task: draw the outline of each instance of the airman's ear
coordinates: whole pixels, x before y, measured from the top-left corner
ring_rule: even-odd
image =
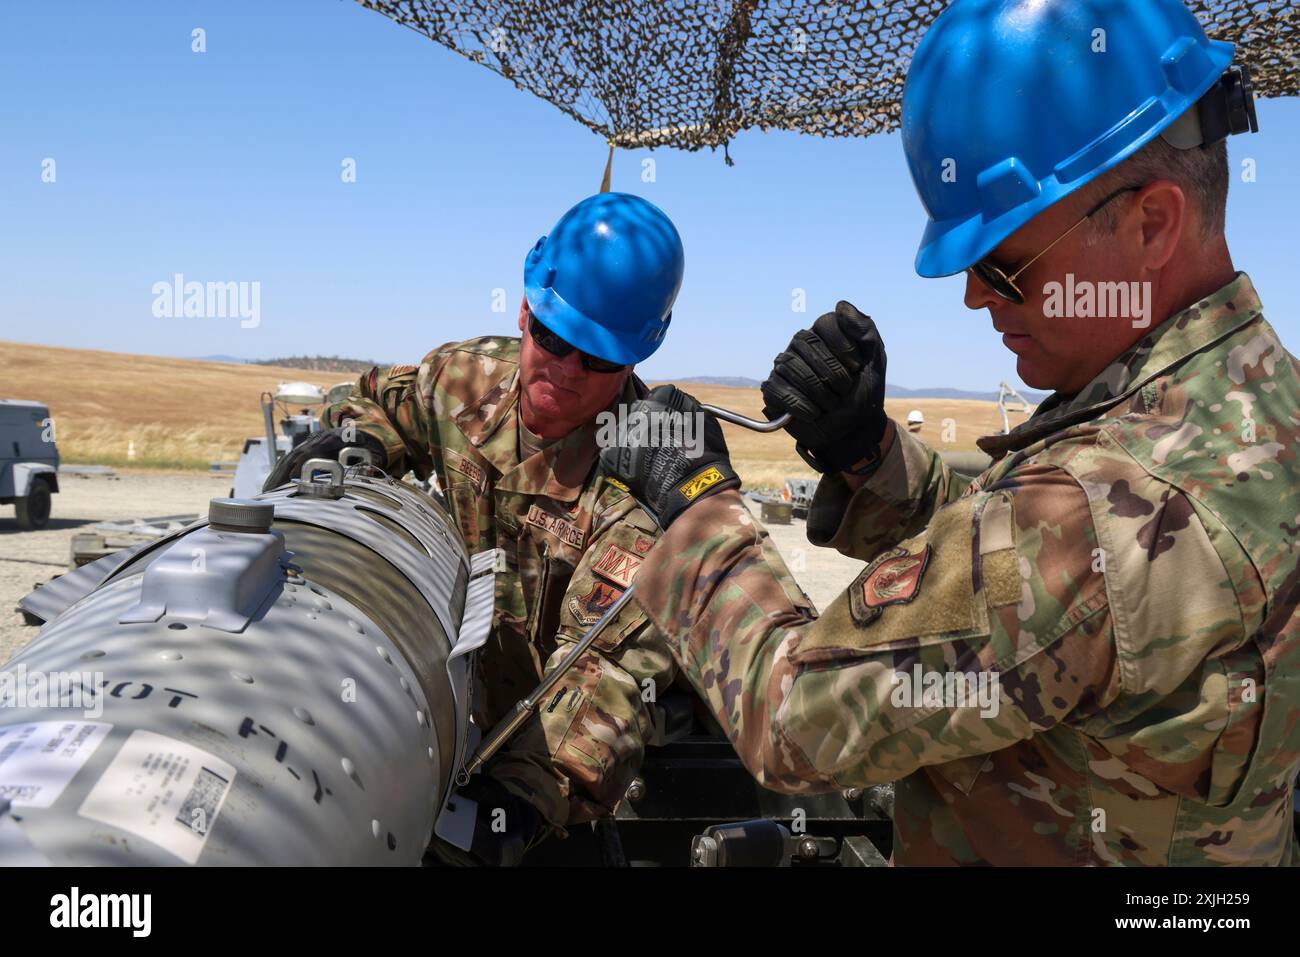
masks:
[[[522,333],[526,327],[528,314],[528,306],[526,296],[521,301],[520,309],[518,319],[518,328]]]
[[[1176,251],[1184,231],[1194,227],[1193,217],[1186,197],[1180,185],[1168,180],[1158,180],[1148,184],[1138,193],[1132,207],[1135,215],[1129,218],[1135,229],[1134,237],[1140,247],[1142,263],[1149,270],[1157,271],[1165,267]]]

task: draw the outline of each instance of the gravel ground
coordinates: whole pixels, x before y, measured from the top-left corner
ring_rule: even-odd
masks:
[[[35,585],[67,570],[73,535],[103,521],[205,512],[209,498],[228,494],[229,479],[203,473],[134,471],[121,471],[116,478],[81,476],[65,473],[60,476],[61,492],[54,496],[50,526],[38,532],[19,532],[9,507],[0,511],[0,663],[5,662],[36,635],[38,628],[25,625],[15,606]],[[815,548],[807,542],[804,522],[797,520],[788,526],[772,525],[767,528],[793,574],[819,610],[825,608],[859,572],[863,565],[828,549]],[[758,514],[758,504],[749,502],[753,513]]]
[[[67,571],[73,534],[90,530],[96,522],[205,512],[209,498],[228,495],[231,479],[199,472],[160,472],[131,470],[118,472],[118,477],[80,476],[65,472],[60,474],[60,492],[53,496],[50,524],[40,531],[19,531],[10,506],[0,507],[0,662],[2,664],[34,637],[39,629],[25,625],[15,606],[35,585]]]
[[[833,549],[813,546],[807,540],[806,523],[796,518],[790,525],[764,525],[788,565],[795,579],[811,600],[820,614],[851,582],[864,567],[864,562],[846,557]],[[757,503],[746,501],[755,516],[761,509]]]

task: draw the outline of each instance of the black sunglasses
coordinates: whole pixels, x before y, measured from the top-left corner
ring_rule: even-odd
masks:
[[[576,347],[548,328],[529,309],[528,331],[533,341],[546,352],[557,357],[563,357],[574,351]],[[608,374],[622,371],[628,367],[624,364],[615,363],[589,354],[585,352],[579,352],[583,367],[589,371]]]
[[[1036,255],[1010,274],[989,259],[982,260],[967,269],[992,291],[1002,298],[1016,304],[1024,304],[1025,298],[1016,281],[1029,267],[1113,200],[1124,193],[1140,191],[1141,186],[1128,186],[1114,192],[1097,204],[1073,226]]]

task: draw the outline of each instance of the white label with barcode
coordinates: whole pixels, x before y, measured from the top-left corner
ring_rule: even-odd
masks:
[[[235,777],[235,768],[226,761],[185,742],[149,731],[137,730],[126,741],[83,802],[78,812],[84,817],[122,828],[158,845],[190,864],[197,862]]]
[[[112,727],[110,723],[87,721],[43,721],[0,726],[0,799],[9,799],[13,807],[48,808],[57,800],[77,772],[105,738]]]

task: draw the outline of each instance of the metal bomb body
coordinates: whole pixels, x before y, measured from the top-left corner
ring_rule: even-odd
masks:
[[[469,743],[469,652],[485,641],[492,617],[494,552],[470,557],[442,505],[412,486],[316,463],[329,480],[302,483],[248,500],[214,500],[208,521],[132,552],[115,554],[36,590],[23,606],[47,622],[33,643],[4,667],[31,675],[76,672],[93,675],[94,712],[0,701],[0,864],[419,864]]]

